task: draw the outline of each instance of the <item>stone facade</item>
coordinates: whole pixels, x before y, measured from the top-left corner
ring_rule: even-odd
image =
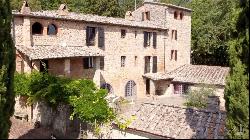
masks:
[[[118,19],[98,16],[93,23],[93,19],[86,19],[85,15],[75,14],[76,19],[68,13],[70,15],[58,16],[55,11],[48,11],[47,15],[43,13],[36,12],[20,13],[13,13],[14,17],[13,27],[16,46],[22,46],[25,48],[40,49],[46,46],[81,47],[91,48],[95,52],[101,52],[104,56],[104,69],[100,69],[100,56],[93,56],[95,67],[88,69],[83,69],[83,58],[89,55],[73,57],[43,58],[48,60],[49,69],[49,73],[56,75],[62,75],[74,78],[85,78],[93,80],[98,87],[105,83],[111,84],[114,94],[121,96],[125,96],[125,87],[129,81],[134,81],[135,85],[133,90],[136,98],[141,98],[146,96],[146,78],[143,78],[145,63],[145,56],[151,56],[150,65],[150,73],[152,73],[153,62],[152,57],[157,55],[157,72],[171,71],[181,65],[186,64],[190,64],[191,34],[191,11],[184,8],[175,7],[171,6],[145,2],[144,5],[131,13],[135,20]],[[17,71],[29,72],[33,69],[40,69],[39,59],[32,60],[28,55],[21,51],[17,48]],[[86,30],[87,26],[96,27],[97,30],[100,27],[104,29],[104,47],[98,47],[99,41],[99,31],[96,32],[95,42],[95,46],[86,46]],[[156,48],[153,47],[153,36],[151,36],[150,42],[150,46],[144,47],[144,31],[151,32],[156,32]],[[138,17],[142,15],[141,9],[146,9],[151,11],[150,15],[151,21],[138,21]],[[32,34],[32,25],[37,22],[42,25],[42,34]],[[184,11],[184,16],[182,20],[173,19],[173,10]],[[47,35],[49,24],[54,24],[57,28],[57,35]],[[178,40],[171,39],[172,29],[177,30]],[[177,61],[171,59],[171,50],[177,50]],[[121,67],[121,56],[126,56],[125,67]],[[121,29],[126,30],[126,34],[124,38],[121,37]],[[153,86],[149,94],[154,94]],[[107,24],[101,19],[106,19],[109,24]],[[117,21],[117,23],[112,22]]]

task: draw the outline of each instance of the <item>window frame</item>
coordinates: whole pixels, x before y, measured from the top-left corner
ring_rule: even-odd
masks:
[[[47,35],[52,36],[53,36],[57,35],[58,31],[58,27],[53,23],[52,23],[48,25],[47,28]],[[53,26],[55,29],[55,33],[53,34],[49,34],[49,26]]]
[[[31,27],[32,30],[31,32],[32,32],[32,35],[43,35],[43,30],[44,30],[44,28],[43,25],[40,22],[35,22],[32,24],[32,27]],[[37,26],[40,26],[39,28],[40,28],[40,32],[39,33],[37,32],[39,30],[34,27],[35,26],[37,25]],[[38,28],[38,27],[37,27]],[[37,31],[36,30],[37,30]]]
[[[86,29],[86,42],[87,46],[95,46],[96,39],[96,35],[97,27],[89,26],[87,26]]]
[[[94,68],[94,57],[90,56],[91,57],[84,57],[83,60],[83,68],[86,69],[90,69]],[[87,63],[88,64],[85,63],[86,61]]]
[[[125,67],[126,61],[126,56],[121,56],[121,67]]]
[[[125,29],[121,29],[121,38],[125,38],[126,36],[127,31]]]

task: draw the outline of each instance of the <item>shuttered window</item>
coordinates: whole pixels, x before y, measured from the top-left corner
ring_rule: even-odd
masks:
[[[150,12],[148,11],[149,12],[145,12],[145,14],[146,20],[150,20]]]
[[[177,61],[177,50],[171,50],[171,60],[175,59],[173,60]]]
[[[103,48],[105,43],[105,38],[104,29],[102,27],[98,27],[98,46],[99,48]]]
[[[87,46],[91,46],[95,45],[95,41],[96,29],[95,27],[91,27],[87,26],[86,31],[86,44]]]
[[[153,73],[156,73],[157,71],[157,56],[153,56]]]
[[[149,32],[144,31],[144,47],[150,46],[151,38],[152,34],[153,33]]]
[[[149,73],[150,71],[150,56],[145,56],[145,62],[144,73]]]
[[[157,42],[157,33],[155,32],[153,32],[153,47],[156,48]]]

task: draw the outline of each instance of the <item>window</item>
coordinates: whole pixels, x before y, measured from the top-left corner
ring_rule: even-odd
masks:
[[[137,66],[137,56],[135,56],[134,66]]]
[[[151,72],[156,73],[157,73],[157,56],[153,56],[153,71]]]
[[[86,69],[93,68],[94,64],[93,66],[93,57],[85,57],[87,58],[83,58],[83,65],[84,69]]]
[[[126,30],[122,29],[121,32],[121,38],[125,38],[126,34]]]
[[[57,28],[54,24],[50,24],[49,26],[48,24],[47,31],[47,35],[56,35],[57,33]]]
[[[135,31],[135,39],[137,36],[137,31]]]
[[[184,84],[174,84],[174,94],[186,94],[188,90],[188,85]]]
[[[89,46],[94,46],[95,44],[96,29],[95,27],[87,27],[86,32],[86,45]]]
[[[113,94],[113,89],[111,85],[107,83],[103,83],[105,84],[102,84],[100,88],[102,89],[106,89],[108,92],[108,94]]]
[[[173,60],[177,61],[177,50],[171,50],[171,60],[175,59]]]
[[[180,18],[182,21],[183,17],[183,12],[181,12],[180,14]]]
[[[134,81],[130,80],[131,81],[128,81],[125,87],[125,97],[136,97],[136,83]]]
[[[146,20],[150,20],[150,12],[145,12],[145,16]]]
[[[174,19],[177,19],[178,17],[178,12],[176,10],[174,13]]]
[[[48,60],[41,60],[40,63],[40,72],[48,72],[49,67],[48,62]]]
[[[150,46],[151,39],[152,33],[150,32],[145,32],[144,30],[144,47]]]
[[[145,56],[145,64],[144,73],[149,73],[150,71],[150,58],[152,57],[148,56]]]
[[[104,68],[104,57],[100,57],[100,69],[103,70]]]
[[[173,39],[177,40],[177,30],[172,30],[172,34],[171,39]]]
[[[125,64],[126,56],[121,56],[121,67],[125,67]]]
[[[38,23],[39,22],[35,22],[32,26],[32,35],[37,34],[43,34],[43,28],[42,24]]]

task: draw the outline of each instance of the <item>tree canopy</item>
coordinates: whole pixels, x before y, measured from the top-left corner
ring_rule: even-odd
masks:
[[[14,102],[15,104],[13,89],[13,79],[15,67],[15,50],[13,44],[13,42],[11,36],[11,13],[10,4],[8,0],[0,0],[0,123],[0,139],[7,139],[8,137],[9,130],[11,125],[10,118],[12,115],[14,111]]]

